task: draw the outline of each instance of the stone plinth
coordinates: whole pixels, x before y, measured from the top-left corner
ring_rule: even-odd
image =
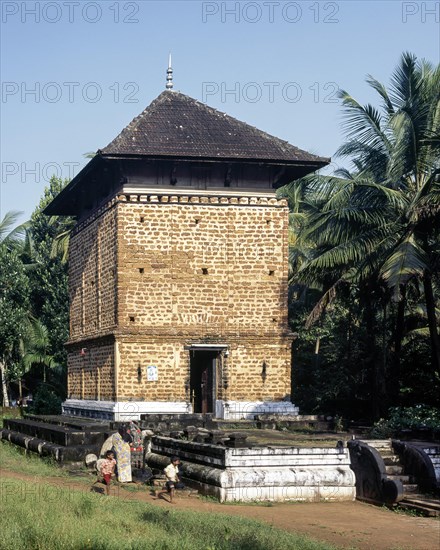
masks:
[[[117,402],[92,400],[68,399],[62,404],[63,414],[67,415],[87,417],[118,421],[141,420],[141,415],[148,413],[155,414],[174,414],[176,415],[192,413],[191,405],[187,402],[135,401]]]
[[[216,403],[216,417],[225,420],[253,420],[258,415],[280,415],[284,417],[297,416],[300,409],[288,401],[228,401],[218,400]]]
[[[217,445],[188,442],[158,436],[152,438],[151,445],[146,457],[149,467],[163,468],[168,464],[170,456],[177,455],[182,459],[181,469],[183,476],[196,483],[202,492],[215,496],[222,502],[235,501],[348,501],[355,500],[355,476],[350,467],[350,457],[347,449],[276,447],[261,447],[249,449],[232,449]]]

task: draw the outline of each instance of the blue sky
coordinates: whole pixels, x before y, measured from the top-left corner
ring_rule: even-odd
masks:
[[[364,80],[368,72],[386,84],[403,51],[410,51],[437,64],[440,58],[440,2],[362,1],[313,2],[305,1],[218,2],[192,1],[85,1],[19,2],[3,0],[1,30],[1,180],[0,217],[10,210],[23,210],[22,220],[28,218],[37,204],[49,177],[54,173],[64,177],[73,176],[87,161],[83,154],[104,147],[164,89],[168,52],[172,51],[175,87],[182,92],[311,152],[331,157],[342,141],[340,106],[334,94],[338,88],[346,89],[362,103],[377,102]],[[335,165],[343,163],[334,158]]]

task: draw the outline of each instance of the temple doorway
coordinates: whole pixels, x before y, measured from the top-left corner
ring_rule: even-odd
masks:
[[[194,413],[211,413],[215,412],[215,405],[217,396],[216,393],[217,363],[220,351],[216,350],[191,350],[190,367],[190,389],[191,401]]]

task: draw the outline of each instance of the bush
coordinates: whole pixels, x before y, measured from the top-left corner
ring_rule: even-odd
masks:
[[[61,414],[61,405],[62,401],[60,397],[53,390],[48,387],[48,385],[43,383],[37,389],[34,395],[33,403],[31,407],[29,408],[29,412],[36,414],[43,414],[54,415]]]
[[[389,409],[389,415],[388,419],[381,419],[374,424],[370,436],[378,438],[387,438],[397,436],[400,431],[406,429],[416,430],[422,428],[429,428],[435,430],[440,430],[440,409],[421,404],[413,407],[394,407]]]

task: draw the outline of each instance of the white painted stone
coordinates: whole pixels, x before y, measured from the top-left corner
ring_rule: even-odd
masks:
[[[355,476],[350,467],[350,459],[348,449],[339,450],[323,448],[301,449],[302,453],[298,453],[296,448],[281,448],[271,449],[274,453],[268,453],[268,448],[244,449],[228,449],[206,444],[192,444],[188,442],[179,442],[180,448],[176,451],[172,438],[159,437],[153,438],[152,451],[147,457],[148,463],[157,467],[168,462],[170,454],[177,453],[182,461],[182,474],[200,483],[205,490],[223,502],[232,501],[327,501],[350,501],[355,499]],[[230,458],[240,454],[242,458],[251,456],[251,452],[255,457],[259,455],[266,461],[265,466],[253,464],[244,460],[239,464]],[[199,455],[197,447],[201,450],[212,451],[211,455]],[[318,456],[320,460],[319,464],[315,463]]]
[[[131,420],[140,420],[141,414],[183,414],[192,412],[192,408],[190,404],[186,402],[175,402],[171,401],[161,402],[136,401],[130,402],[118,402],[91,400],[68,399],[62,405],[63,414],[118,421]]]
[[[92,467],[94,464],[95,466],[98,459],[98,458],[95,454],[91,453],[90,453],[86,455],[85,460],[85,465],[88,467]]]
[[[252,486],[254,487],[236,488],[216,488],[219,500],[223,502],[275,501],[317,502],[326,501],[351,501],[355,500],[355,487],[334,487],[316,486],[300,487],[296,486],[282,487],[270,487]]]
[[[188,402],[160,401],[144,401],[122,402],[71,399],[67,399],[62,406],[63,414],[110,420],[140,420],[140,414],[192,414],[192,405]],[[274,415],[287,417],[291,416],[298,417],[299,408],[287,401],[258,401],[254,402],[238,401],[228,401],[216,400],[216,418],[227,420],[253,419],[257,415]]]
[[[437,482],[440,484],[440,446],[429,446],[431,447],[427,447],[423,448],[423,450],[427,455],[431,461],[433,465]]]
[[[299,408],[287,401],[230,401],[216,400],[216,417],[226,420],[252,420],[257,415],[262,415],[266,414],[271,415],[297,416],[299,412]]]

